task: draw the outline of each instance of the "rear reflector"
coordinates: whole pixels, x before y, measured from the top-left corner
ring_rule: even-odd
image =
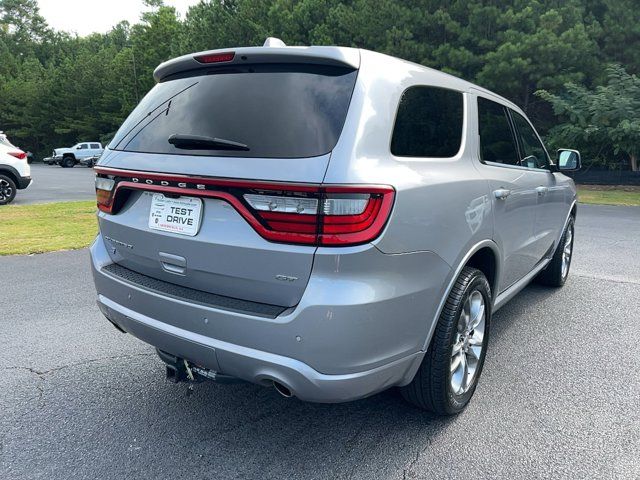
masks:
[[[271,182],[259,182],[159,174],[97,167],[96,190],[100,211],[116,214],[126,200],[127,194],[132,190],[145,190],[175,195],[216,198],[230,203],[258,234],[269,241],[284,243],[320,246],[349,246],[370,242],[380,235],[389,218],[394,201],[395,191],[391,186],[286,184]]]
[[[213,63],[228,62],[233,60],[235,56],[235,52],[223,52],[225,53],[207,54],[196,56],[193,58],[200,63],[207,64]]]
[[[10,155],[18,159],[19,159],[23,160],[27,158],[27,154],[25,152],[19,151],[14,151],[10,152],[6,152]]]

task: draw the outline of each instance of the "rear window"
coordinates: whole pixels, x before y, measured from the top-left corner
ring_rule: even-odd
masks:
[[[408,88],[403,94],[399,104],[391,144],[391,153],[397,156],[410,157],[454,157],[460,149],[462,135],[463,115],[463,97],[461,92],[435,87],[417,86]]]
[[[302,65],[275,65],[271,64],[229,68],[217,67],[204,72],[197,70],[197,76],[188,74],[172,78],[156,85],[140,103],[121,127],[110,144],[111,149],[148,153],[283,158],[309,157],[326,154],[334,148],[343,127],[358,71],[346,68]],[[177,146],[167,140],[174,135],[190,138],[194,136],[212,140],[205,145],[181,143]],[[245,145],[246,149],[238,150],[225,147],[225,141]],[[212,146],[213,139],[222,141]]]

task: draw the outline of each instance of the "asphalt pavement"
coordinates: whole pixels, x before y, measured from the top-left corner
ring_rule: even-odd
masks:
[[[0,258],[0,322],[0,479],[145,478],[260,478],[313,479],[346,478],[372,479],[457,478],[640,478],[640,346],[638,333],[640,284],[640,208],[579,206],[575,254],[570,279],[562,290],[530,285],[495,315],[486,363],[478,389],[468,408],[456,418],[437,418],[407,405],[394,389],[354,403],[334,405],[311,404],[283,398],[272,389],[246,384],[228,385],[198,384],[190,395],[185,385],[173,385],[164,379],[164,368],[150,347],[113,329],[97,310],[87,250]]]
[[[87,200],[95,200],[95,186],[94,181],[95,175],[93,169],[78,165],[72,168],[63,168],[57,165],[31,164],[31,173],[34,182],[26,190],[18,190],[13,204],[18,205]]]

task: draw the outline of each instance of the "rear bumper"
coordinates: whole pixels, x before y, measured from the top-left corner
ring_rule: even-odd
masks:
[[[17,185],[16,185],[18,189],[22,190],[28,188],[32,183],[32,179],[29,175],[24,177],[18,177]]]
[[[390,387],[410,383],[425,353],[421,349],[432,329],[436,309],[450,268],[438,256],[427,252],[403,255],[385,255],[370,245],[341,250],[342,255],[318,253],[308,286],[300,303],[272,319],[210,308],[201,304],[187,302],[138,287],[113,277],[102,270],[112,262],[99,235],[91,248],[92,268],[98,295],[98,305],[107,318],[123,330],[159,349],[216,372],[266,386],[278,381],[302,400],[320,402],[343,402],[368,396]],[[383,271],[384,279],[360,265],[361,277],[352,277],[348,257],[357,258],[371,269]],[[335,267],[336,257],[341,257],[340,272]]]
[[[304,401],[331,403],[348,401],[368,396],[404,381],[409,382],[420,363],[422,357],[418,352],[377,368],[358,373],[339,375],[327,375],[318,372],[304,363],[291,358],[224,342],[171,326],[121,306],[99,294],[97,303],[108,318],[122,329],[149,344],[211,370],[239,378],[254,383],[270,387],[274,380],[288,387],[294,395]]]

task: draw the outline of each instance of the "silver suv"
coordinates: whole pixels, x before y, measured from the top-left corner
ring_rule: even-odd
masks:
[[[561,150],[553,163],[533,127],[519,107],[491,92],[444,73],[370,51],[349,48],[263,46],[192,54],[161,64],[154,73],[157,83],[121,127],[98,163],[96,182],[100,233],[90,251],[100,310],[117,328],[155,346],[173,380],[247,381],[276,388],[281,394],[315,402],[341,402],[361,398],[397,385],[410,402],[440,414],[454,414],[464,408],[475,390],[485,358],[492,314],[533,279],[558,287],[566,281],[571,260],[576,200],[574,182],[560,172],[581,167],[577,151]]]

